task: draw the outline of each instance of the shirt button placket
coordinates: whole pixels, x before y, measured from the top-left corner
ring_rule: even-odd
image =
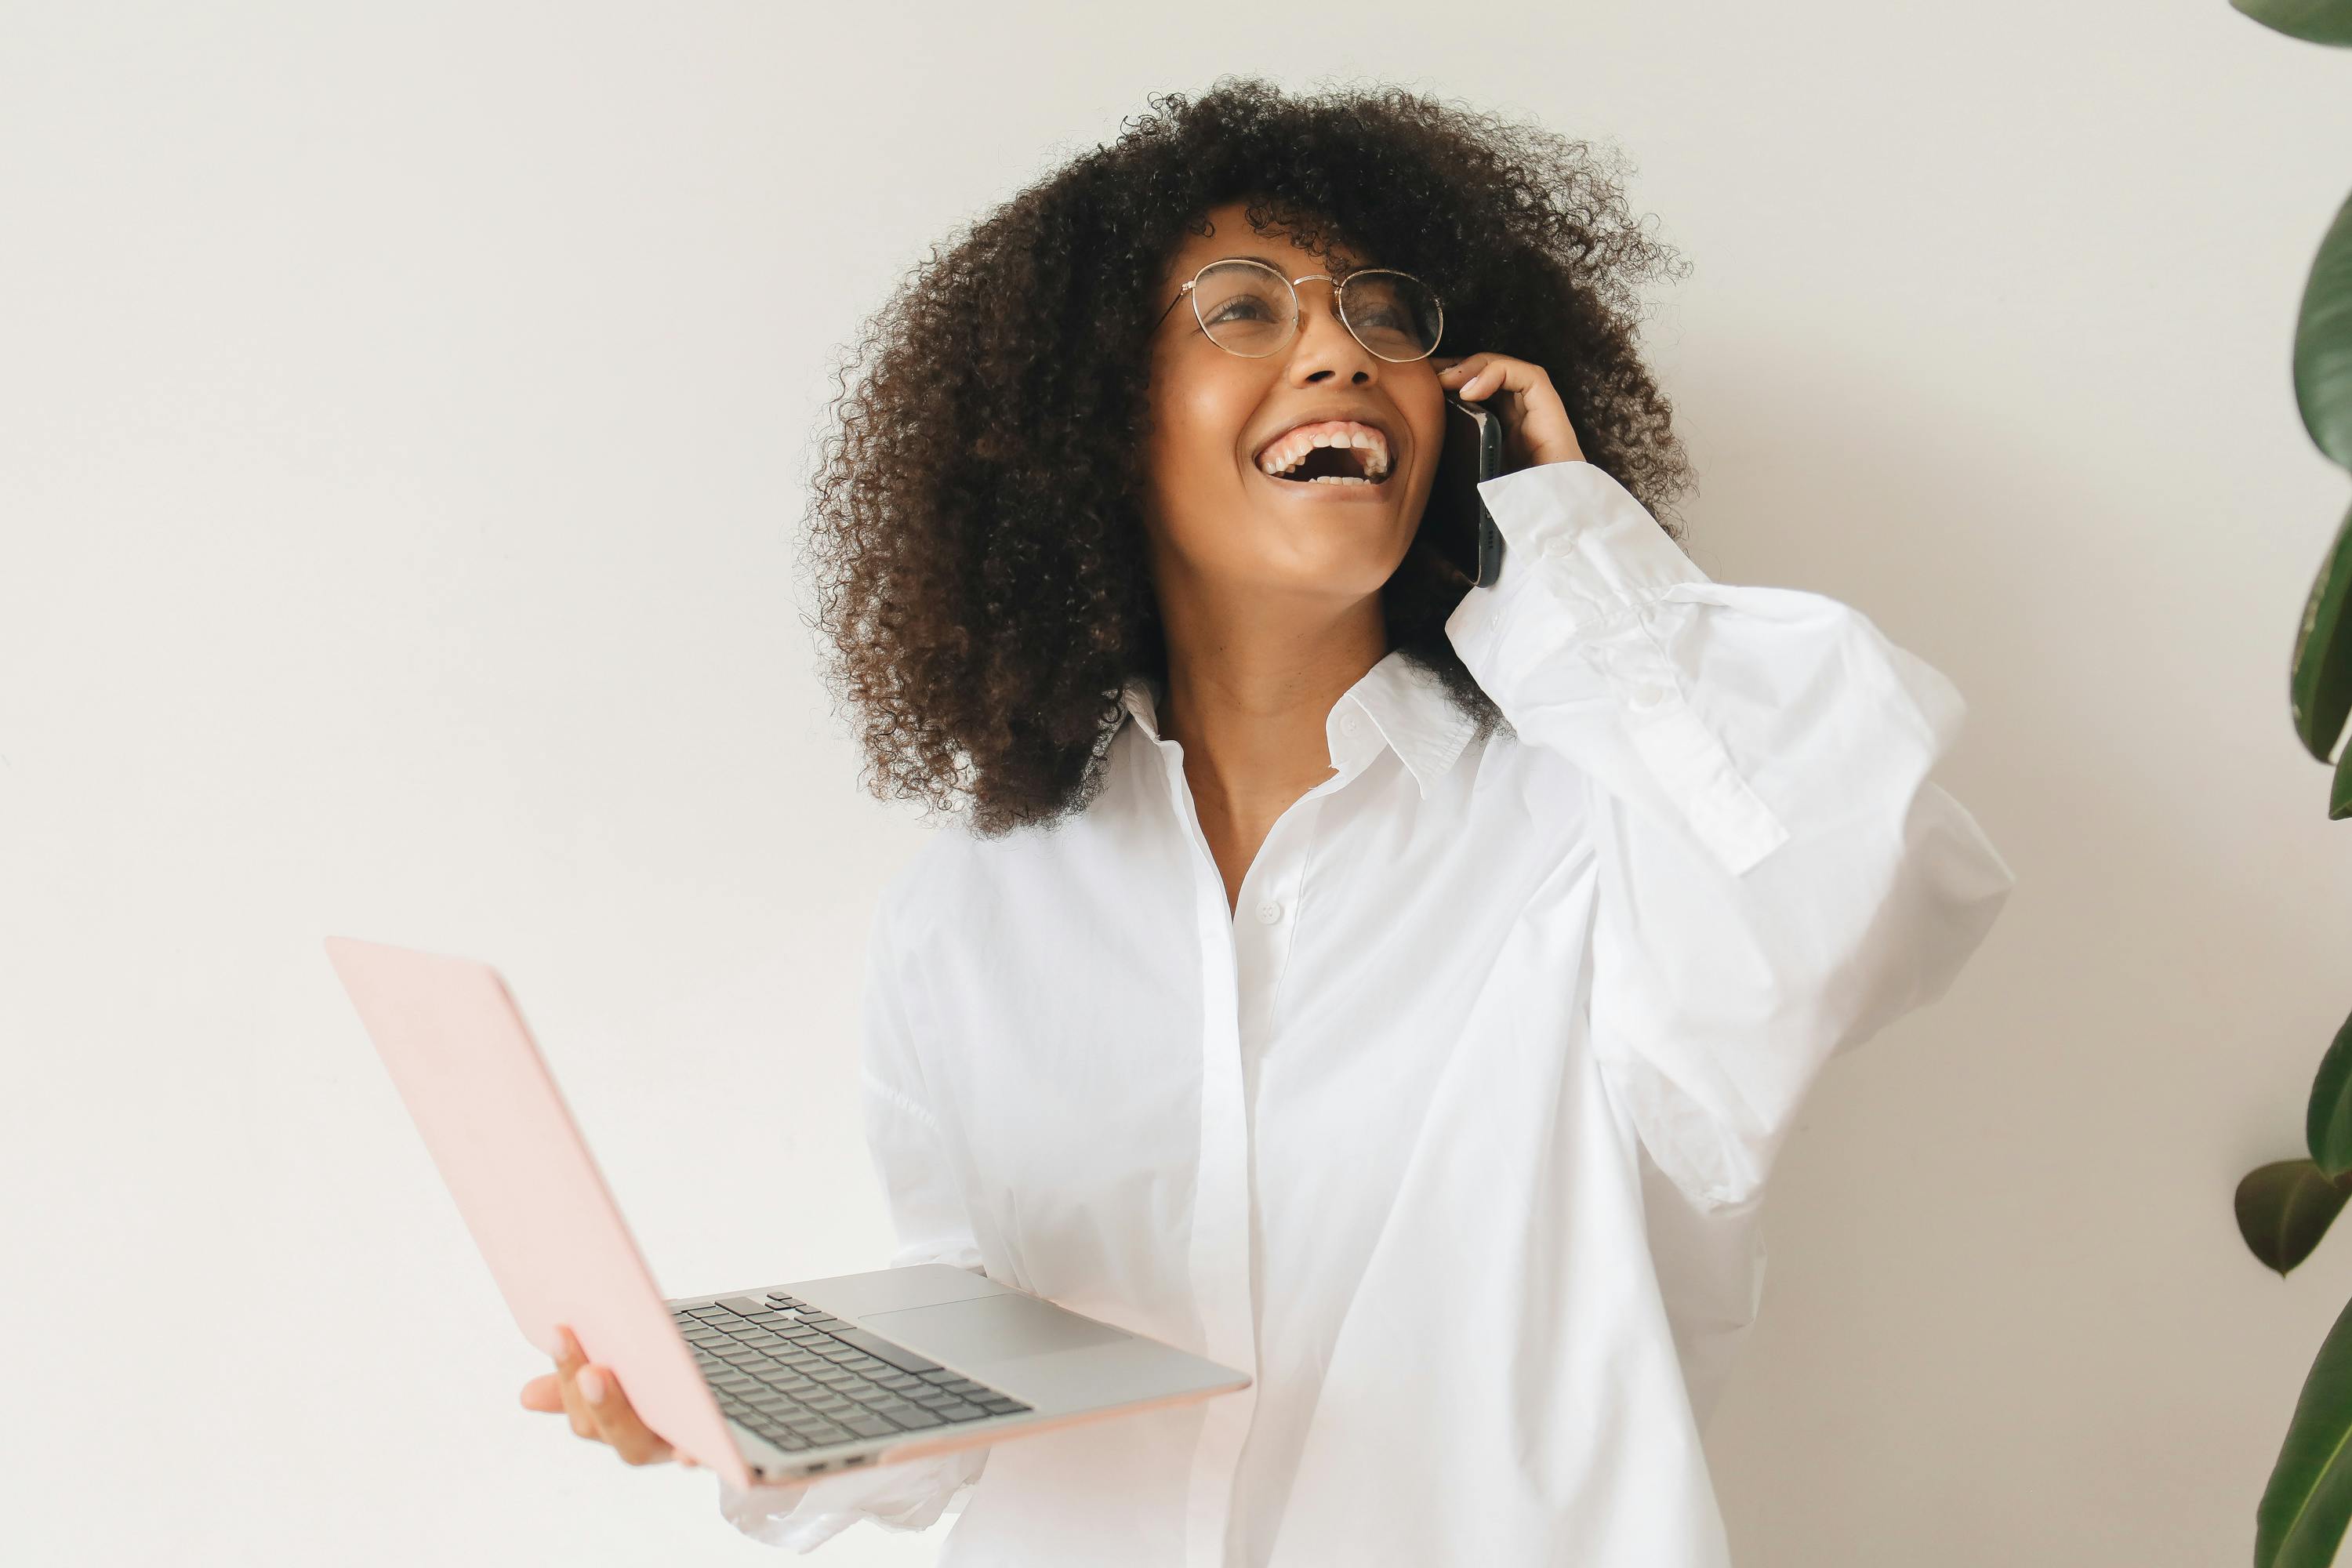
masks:
[[[1251,1254],[1254,1199],[1250,1184],[1248,1074],[1246,1067],[1254,1048],[1253,999],[1260,994],[1266,939],[1256,922],[1235,918],[1175,756],[1169,759],[1169,783],[1192,839],[1197,870],[1202,986],[1202,1066],[1200,1149],[1190,1260],[1207,1357],[1256,1376]],[[1186,1568],[1225,1568],[1234,1479],[1254,1412],[1255,1385],[1206,1403],[1188,1482]]]
[[[1233,916],[1238,1037],[1248,1143],[1244,1152],[1246,1204],[1244,1256],[1254,1253],[1258,1219],[1254,1140],[1259,1064],[1275,1046],[1277,1024],[1276,1000],[1297,925],[1295,911],[1322,796],[1303,797],[1276,820],[1245,876],[1245,889]],[[1203,1440],[1203,1474],[1195,1482],[1213,1481],[1217,1503],[1215,1533],[1195,1530],[1190,1568],[1223,1568],[1234,1475],[1255,1408],[1255,1389],[1210,1402]],[[1252,1332],[1250,1364],[1255,1371],[1254,1258],[1233,1286],[1240,1292],[1239,1307]]]

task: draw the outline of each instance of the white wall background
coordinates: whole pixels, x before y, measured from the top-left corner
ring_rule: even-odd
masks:
[[[1951,780],[2022,879],[2005,920],[1949,998],[1833,1068],[1778,1180],[1767,1310],[1709,1439],[1738,1558],[1750,1566],[2235,1562],[2309,1357],[2352,1286],[2352,1238],[2281,1284],[2244,1255],[2230,1219],[2239,1173],[2296,1151],[2308,1076],[2352,999],[2352,837],[2324,820],[2326,774],[2294,744],[2284,692],[2291,632],[2347,488],[2301,434],[2286,378],[2293,312],[2315,244],[2352,177],[2352,57],[2276,37],[2213,1],[1948,7],[1361,4],[1344,13],[1203,1],[1172,10],[699,5],[0,5],[0,1558],[21,1563],[749,1563],[701,1472],[630,1470],[514,1399],[542,1363],[513,1331],[318,944],[331,931],[489,957],[513,982],[667,1289],[719,1289],[877,1265],[887,1238],[853,1116],[854,977],[876,891],[924,830],[858,792],[855,754],[815,679],[791,551],[826,355],[934,237],[1101,139],[1155,89],[1201,89],[1223,71],[1400,81],[1618,144],[1693,276],[1664,295],[1650,345],[1705,483],[1684,510],[1712,574],[1846,597],[1958,681],[1972,716]],[[941,1539],[861,1531],[826,1549],[835,1564],[929,1562]]]

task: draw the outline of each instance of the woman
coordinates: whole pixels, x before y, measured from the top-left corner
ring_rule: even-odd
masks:
[[[799,1487],[722,1493],[727,1517],[756,1537],[805,1551],[860,1518],[919,1529],[973,1486],[940,1561],[954,1564],[1722,1564],[1727,1551],[1698,1431],[1759,1302],[1760,1193],[1804,1097],[1829,1058],[1942,993],[2003,905],[2011,875],[1965,810],[1930,779],[1964,715],[1954,688],[1850,607],[1810,592],[1712,583],[1649,510],[1688,479],[1666,402],[1635,355],[1635,282],[1664,259],[1580,146],[1397,92],[1297,99],[1244,81],[1175,99],[977,225],[880,315],[817,494],[824,616],[881,793],[964,809],[885,891],[865,980],[866,1128],[898,1234],[894,1264],[947,1260],[1253,1373],[1246,1393]],[[1499,412],[1510,470],[1481,489],[1507,543],[1500,577],[1473,589],[1421,531],[1452,392]],[[615,1387],[570,1353],[524,1396],[641,1463],[668,1457]]]

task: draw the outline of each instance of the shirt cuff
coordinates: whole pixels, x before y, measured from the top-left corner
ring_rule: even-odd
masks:
[[[1790,832],[1757,794],[1693,701],[1689,677],[1648,621],[1648,612],[1668,600],[1716,600],[1731,592],[1713,583],[1616,479],[1586,460],[1528,467],[1477,487],[1507,545],[1501,571],[1494,584],[1468,589],[1444,628],[1467,666],[1525,740],[1563,744],[1580,763],[1601,763],[1564,739],[1577,728],[1542,710],[1561,700],[1555,671],[1565,659],[1593,671],[1615,714],[1615,728],[1684,823],[1728,872],[1742,875],[1788,839]]]
[[[1610,618],[1656,598],[1678,584],[1709,581],[1633,496],[1605,470],[1586,460],[1572,460],[1530,467],[1485,481],[1476,488],[1506,542],[1503,574],[1538,575],[1570,615],[1572,626]]]

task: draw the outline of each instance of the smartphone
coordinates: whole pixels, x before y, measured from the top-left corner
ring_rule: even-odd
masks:
[[[1503,432],[1498,416],[1477,404],[1463,401],[1449,393],[1444,395],[1447,409],[1445,438],[1424,518],[1423,530],[1436,550],[1477,586],[1491,586],[1499,575],[1504,550],[1502,535],[1476,490],[1479,482],[1497,477],[1502,472]]]

